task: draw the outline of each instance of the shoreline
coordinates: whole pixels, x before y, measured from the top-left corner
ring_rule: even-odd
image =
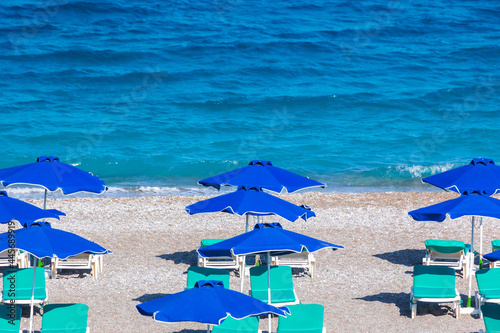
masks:
[[[449,305],[420,304],[417,317],[410,320],[409,293],[412,282],[411,274],[413,265],[420,264],[424,253],[424,240],[432,238],[470,241],[470,218],[462,218],[441,222],[415,222],[407,215],[407,211],[456,197],[456,193],[412,192],[326,193],[312,192],[285,194],[281,198],[294,203],[309,205],[317,216],[306,221],[298,220],[292,223],[277,217],[264,217],[264,222],[280,222],[284,228],[344,246],[344,250],[321,250],[315,253],[317,266],[315,279],[303,274],[294,275],[294,286],[301,303],[319,303],[325,307],[324,325],[328,331],[370,332],[475,332],[484,326],[483,321],[466,314],[455,320]],[[135,305],[161,296],[183,290],[186,283],[186,270],[191,265],[196,265],[196,249],[203,238],[228,238],[244,232],[244,217],[225,213],[188,215],[183,207],[210,196],[152,196],[148,197],[101,197],[49,199],[46,207],[62,210],[67,216],[51,223],[53,227],[76,233],[111,250],[113,254],[105,255],[103,275],[95,282],[88,273],[64,273],[46,281],[50,303],[80,302],[89,305],[89,328],[96,332],[153,332],[200,333],[206,331],[206,325],[190,322],[166,324],[138,314]],[[485,218],[484,245],[488,250],[490,238],[496,235],[497,222]],[[462,299],[466,298],[468,282],[457,273],[456,282]],[[231,272],[230,289],[239,290],[240,278]],[[27,330],[29,309],[23,310],[22,328]],[[34,329],[40,329],[40,315],[37,309]],[[260,329],[267,330],[267,321],[262,320]],[[29,202],[40,205],[42,201],[29,198]],[[247,277],[244,292],[251,288]],[[275,332],[277,322],[272,325]]]
[[[194,186],[190,187],[180,186],[132,186],[122,187],[110,186],[106,192],[99,194],[81,192],[69,195],[64,195],[60,191],[52,192],[48,192],[47,197],[49,199],[84,198],[115,197],[115,198],[152,197],[158,196],[162,197],[169,196],[187,196],[191,197],[202,196],[215,196],[235,191],[237,187],[231,186],[225,186],[218,190],[212,187]],[[313,188],[308,190],[303,190],[290,194],[303,194],[313,192],[329,194],[337,193],[342,194],[352,193],[352,194],[375,193],[410,193],[414,192],[419,193],[428,193],[444,192],[443,190],[429,185],[425,185],[421,187],[376,186],[328,186],[324,189]],[[42,199],[44,195],[43,189],[39,187],[27,186],[15,186],[11,187],[5,187],[0,190],[7,191],[9,196],[21,199]],[[270,192],[271,194],[280,195],[287,195],[290,193],[278,193]]]

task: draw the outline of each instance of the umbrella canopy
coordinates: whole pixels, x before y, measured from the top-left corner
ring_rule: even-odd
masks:
[[[474,158],[470,163],[470,164],[440,173],[429,177],[423,178],[422,181],[446,190],[454,191],[458,193],[469,192],[476,190],[484,191],[486,194],[491,195],[499,191],[500,191],[500,166],[496,166],[493,160],[485,158]]]
[[[464,191],[460,197],[409,212],[408,214],[418,221],[434,221],[441,222],[445,220],[447,215],[452,219],[468,215],[473,216],[472,221],[472,228],[471,237],[473,241],[474,221],[474,216],[491,217],[500,218],[500,200],[488,196],[485,192],[475,191],[470,192]],[[472,274],[469,274],[469,286],[467,307],[470,307],[471,302]],[[481,238],[480,247],[480,264],[482,261],[482,240]]]
[[[198,183],[204,186],[211,186],[220,189],[220,187],[229,185],[238,186],[258,187],[278,193],[285,189],[290,193],[302,189],[314,187],[325,187],[327,185],[308,178],[274,166],[270,161],[253,160],[247,166],[215,176],[200,180]]]
[[[220,212],[225,212],[233,214],[243,215],[247,214],[254,215],[271,215],[276,214],[292,222],[300,218],[306,220],[316,214],[305,206],[298,206],[267,193],[258,188],[253,187],[249,188],[242,186],[237,191],[201,201],[186,207],[186,211],[190,214]]]
[[[95,176],[90,173],[77,168],[71,165],[60,162],[59,157],[47,156],[42,156],[37,159],[37,162],[24,165],[7,168],[0,170],[0,182],[5,186],[20,184],[36,185],[44,187],[47,191],[55,191],[59,189],[65,194],[70,194],[82,191],[97,193],[102,193],[107,189],[104,183],[99,177]]]
[[[22,224],[30,224],[34,221],[46,218],[52,218],[59,219],[59,216],[65,216],[64,213],[54,209],[46,210],[37,207],[21,200],[9,197],[6,191],[0,191],[0,223],[7,223],[13,220],[19,221]]]
[[[169,295],[137,305],[136,308],[142,315],[151,316],[157,321],[170,322],[174,322],[191,321],[203,323],[209,325],[219,325],[229,316],[238,319],[271,313],[281,316],[285,316],[289,312],[286,308],[280,309],[239,292],[224,288],[222,281],[209,281],[201,280],[196,283],[194,288],[185,290],[181,292]]]
[[[434,221],[441,222],[445,220],[447,215],[452,219],[467,215],[500,218],[500,200],[491,197],[478,191],[474,191],[469,194],[468,192],[464,192],[460,197],[426,207],[411,211],[408,214],[418,221]]]
[[[291,253],[299,253],[305,250],[312,253],[324,248],[329,248],[338,249],[344,247],[320,240],[298,233],[283,229],[280,223],[261,223],[255,225],[254,229],[247,233],[242,234],[209,246],[198,249],[198,253],[203,257],[224,256],[230,256],[232,252],[235,255],[242,255],[271,252],[276,255]]]
[[[255,225],[254,230],[249,232],[203,248],[198,249],[198,253],[203,257],[218,256],[225,256],[232,253],[236,255],[241,255],[261,253],[267,253],[268,283],[268,301],[271,301],[271,288],[270,268],[271,254],[278,255],[296,252],[300,252],[304,249],[310,252],[314,252],[323,248],[333,248],[334,250],[343,247],[332,243],[326,242],[290,231],[284,230],[279,223],[262,223]],[[269,326],[268,331],[271,332],[271,320],[269,315]],[[243,287],[243,275],[241,281],[241,287]]]
[[[39,258],[52,257],[56,257],[63,259],[86,252],[94,254],[105,254],[112,253],[101,246],[78,235],[62,230],[52,228],[49,223],[36,223],[29,227],[13,230],[14,236],[9,236],[13,232],[0,234],[0,252],[9,248],[9,240],[15,239],[14,247],[27,252]]]
[[[490,261],[490,262],[494,262],[500,260],[500,251],[493,251],[493,252],[486,254],[483,257]]]

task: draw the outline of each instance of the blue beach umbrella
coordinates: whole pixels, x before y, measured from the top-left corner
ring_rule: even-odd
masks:
[[[32,224],[30,227],[18,229],[11,232],[0,234],[0,252],[9,248],[9,241],[11,238],[15,240],[15,248],[21,250],[25,251],[39,258],[56,257],[63,259],[83,253],[102,254],[112,253],[96,243],[70,232],[52,228],[50,223],[44,222]],[[8,236],[13,233],[14,237]]]
[[[299,253],[305,250],[312,253],[324,248],[331,248],[334,250],[344,247],[320,240],[294,232],[283,229],[280,223],[263,223],[255,225],[252,231],[242,234],[206,247],[200,248],[196,251],[203,257],[241,255],[263,253],[267,253],[268,283],[268,302],[271,301],[270,271],[271,253],[275,255],[279,255],[291,253]],[[271,332],[271,323],[269,317],[269,332]],[[241,288],[243,288],[243,275],[241,281]]]
[[[89,172],[79,169],[71,165],[67,164],[61,162],[58,157],[50,156],[40,156],[35,163],[31,163],[19,166],[10,167],[0,170],[0,182],[4,186],[17,185],[21,184],[41,186],[45,188],[44,208],[45,208],[47,191],[55,191],[60,189],[64,195],[85,191],[98,194],[102,193],[107,189],[103,181],[98,177],[93,175]]]
[[[3,169],[0,170],[0,183],[4,186],[18,185],[20,184],[40,186],[45,188],[44,202],[43,206],[44,210],[46,207],[47,191],[52,191],[61,190],[63,194],[71,194],[83,191],[100,194],[107,189],[104,183],[99,177],[95,176],[90,173],[77,168],[71,165],[60,162],[59,157],[49,156],[40,156],[37,160],[37,162]],[[31,303],[30,327],[29,332],[32,332],[33,302]],[[33,279],[35,279],[35,269],[33,272]],[[34,292],[34,282],[33,284],[33,294]]]
[[[254,160],[247,166],[240,168],[221,174],[201,180],[198,183],[204,186],[211,186],[220,189],[220,187],[229,185],[236,186],[258,187],[278,193],[282,192],[284,188],[290,193],[294,192],[301,189],[316,187],[326,188],[326,184],[322,183],[277,167],[273,166],[270,161]]]
[[[422,179],[422,181],[446,190],[462,193],[465,191],[472,192],[470,191],[480,190],[489,195],[497,193],[500,189],[500,166],[497,166],[492,159],[482,158],[474,158],[469,164],[428,177]]]
[[[447,215],[452,219],[458,218],[464,216],[472,216],[472,238],[473,240],[474,220],[474,216],[489,217],[500,218],[500,200],[496,199],[478,191],[469,192],[463,192],[461,196],[457,198],[426,207],[411,211],[408,214],[414,219],[418,221],[434,221],[441,222],[445,220]],[[468,307],[470,307],[472,275],[470,273],[469,282]],[[480,251],[482,253],[482,243]],[[482,259],[482,256],[480,252],[480,259]],[[471,250],[473,251],[473,245]]]
[[[7,223],[13,220],[15,220],[23,224],[30,224],[34,221],[46,218],[52,218],[59,219],[59,216],[65,216],[64,213],[54,209],[45,210],[18,199],[9,197],[6,191],[0,191],[0,223]]]
[[[201,280],[196,283],[194,288],[188,289],[181,292],[165,296],[137,305],[136,307],[140,314],[147,316],[153,316],[154,320],[165,322],[176,322],[191,321],[203,323],[208,325],[207,333],[210,329],[210,325],[219,325],[229,316],[235,319],[242,319],[251,316],[256,316],[270,313],[285,317],[289,312],[287,308],[277,308],[254,298],[230,289],[226,289],[221,281],[209,281]]]
[[[411,211],[408,214],[418,221],[432,221],[443,222],[448,214],[452,220],[453,219],[467,215],[500,218],[500,200],[499,200],[477,191],[469,193],[465,191],[460,197],[446,201],[426,207]]]
[[[306,206],[297,206],[289,202],[267,193],[258,188],[253,187],[249,188],[242,186],[237,191],[200,201],[186,207],[186,211],[190,214],[222,212],[247,216],[247,224],[246,231],[248,228],[248,215],[255,215],[259,216],[268,215],[278,215],[292,222],[300,218],[306,220],[311,217],[315,217],[315,213]]]

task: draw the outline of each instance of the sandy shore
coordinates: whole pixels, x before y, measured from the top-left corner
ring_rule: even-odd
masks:
[[[306,222],[301,220],[292,223],[277,217],[265,217],[266,222],[281,222],[283,227],[344,246],[346,250],[322,250],[316,253],[317,273],[314,279],[302,274],[294,275],[294,284],[301,303],[319,303],[325,306],[324,324],[328,332],[475,332],[484,327],[483,321],[466,314],[455,320],[449,304],[420,306],[416,319],[410,319],[409,293],[412,282],[412,266],[420,263],[424,253],[424,241],[429,238],[454,239],[470,242],[470,219],[466,217],[441,223],[429,222],[415,222],[407,215],[407,211],[456,197],[448,193],[378,193],[348,194],[307,192],[302,194],[290,194],[283,197],[297,204],[308,204],[318,215]],[[161,323],[137,313],[135,305],[154,298],[183,290],[186,283],[186,270],[191,265],[196,265],[196,250],[202,238],[229,238],[244,231],[244,217],[224,213],[189,215],[185,212],[184,207],[206,197],[169,196],[163,197],[50,199],[47,208],[56,208],[67,213],[67,217],[53,223],[53,227],[73,232],[92,240],[113,251],[104,258],[104,274],[95,282],[88,273],[64,273],[56,279],[47,280],[50,303],[80,302],[90,305],[89,324],[92,332],[172,332],[201,333],[206,331],[206,326],[198,323]],[[486,254],[491,249],[490,240],[498,238],[498,221],[484,219],[484,244]],[[457,287],[465,302],[469,284],[457,274]],[[22,329],[28,329],[29,308],[23,310]],[[239,289],[240,279],[232,273],[230,283],[232,289]],[[35,329],[40,330],[41,316],[37,311]],[[267,322],[261,320],[261,328],[267,331]],[[40,206],[42,201],[30,201]],[[473,279],[473,290],[478,287]],[[249,289],[248,278],[245,289]],[[2,232],[7,226],[1,225]]]

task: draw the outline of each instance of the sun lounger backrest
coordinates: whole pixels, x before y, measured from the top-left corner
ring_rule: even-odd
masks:
[[[75,303],[77,304],[49,304],[44,307],[44,313],[42,317],[42,328],[41,333],[65,332],[66,333],[83,333],[87,332],[87,320],[89,307],[85,304]]]
[[[0,304],[0,332],[6,333],[10,332],[15,333],[19,333],[20,329],[20,323],[22,311],[20,307],[15,306],[11,309],[9,305],[4,304]]]
[[[227,239],[203,239],[202,241],[201,239],[200,246],[201,248],[215,244],[225,240]]]
[[[496,303],[486,303],[481,305],[481,309],[484,321],[486,332],[500,332],[500,304]]]
[[[448,253],[446,254],[461,252],[461,251],[465,251],[465,243],[461,241],[449,240],[426,240],[425,243],[426,249],[437,252],[442,253]]]
[[[323,325],[324,307],[319,304],[298,304],[296,305],[291,305],[287,306],[291,314],[284,317],[279,317],[277,333],[323,333]]]
[[[293,283],[292,272],[291,267],[287,266],[271,266],[270,274],[271,278],[271,290],[294,290]],[[268,287],[268,279],[267,266],[263,265],[263,266],[254,267],[250,268],[251,283],[251,287],[252,291],[263,290],[267,291]]]
[[[414,286],[429,288],[455,288],[455,270],[451,268],[442,266],[430,266],[418,265],[414,267],[414,271],[413,276]]]
[[[495,251],[500,250],[500,240],[493,240],[491,241],[492,247],[492,251]]]
[[[259,326],[259,317],[249,317],[239,320],[237,320],[231,317],[229,317],[224,320],[222,324],[218,326],[214,326],[211,333],[257,333]]]
[[[7,269],[3,271],[3,299],[30,299],[31,297],[33,281],[33,268],[24,268],[22,269]],[[35,274],[35,299],[44,299],[47,297],[45,281],[45,272],[44,268],[37,267]],[[13,288],[14,292],[9,294],[9,290],[12,290]]]
[[[476,271],[475,275],[479,291],[490,290],[500,290],[500,269],[496,268],[491,269],[483,269]]]
[[[187,276],[187,285],[186,289],[190,289],[194,287],[196,283],[201,280],[213,280],[222,281],[225,288],[229,289],[229,285],[230,275],[229,271],[221,269],[202,267],[194,266],[188,267]]]

